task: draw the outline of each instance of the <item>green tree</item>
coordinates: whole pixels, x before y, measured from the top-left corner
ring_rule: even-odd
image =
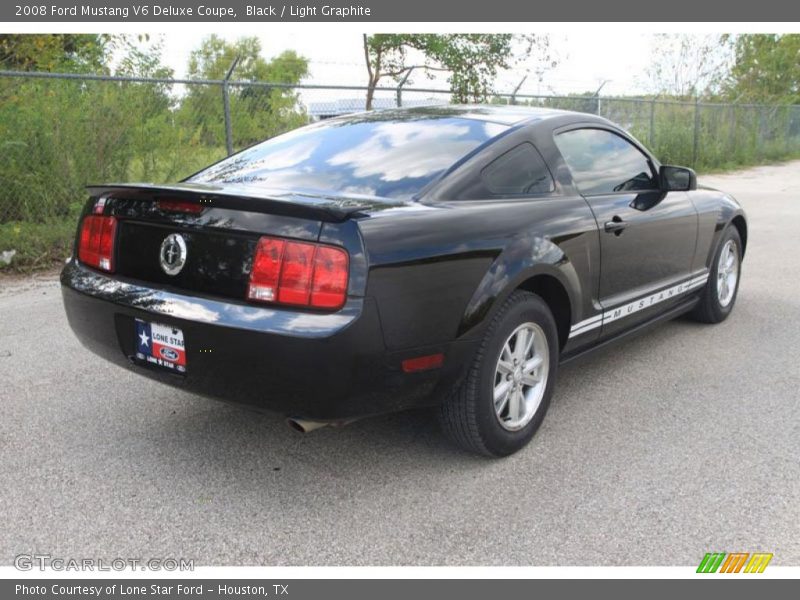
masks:
[[[104,72],[109,52],[113,46],[114,36],[91,34],[1,34],[0,39],[0,67],[9,70],[19,70]]]
[[[285,51],[271,60],[262,58],[260,41],[255,37],[246,37],[230,42],[211,34],[190,55],[188,71],[191,78],[223,80],[231,66],[237,63],[231,80],[296,85],[308,74],[308,60],[293,51]],[[261,86],[232,85],[229,89],[233,133],[236,146],[243,146],[280,133],[305,123],[306,117],[301,109],[298,96],[292,88]],[[223,144],[225,137],[222,99],[219,86],[190,85],[181,109],[182,117],[195,129],[195,136],[206,144]]]
[[[35,79],[15,77],[0,79],[0,148],[4,154],[0,166],[0,221],[44,222],[52,218],[66,218],[85,198],[84,185],[105,180],[166,179],[188,172],[172,158],[178,156],[180,136],[174,125],[173,113],[175,101],[170,85],[145,82],[95,81],[75,79]],[[97,40],[80,50],[56,36],[32,36],[20,43],[6,39],[6,56],[18,67],[67,70],[70,65],[79,63],[94,73],[109,73],[139,77],[171,75],[171,70],[161,64],[161,42],[149,43],[148,37],[124,36]]]
[[[270,62],[261,57],[261,43],[257,37],[242,37],[231,43],[216,35],[212,35],[204,39],[200,47],[192,51],[190,55],[188,72],[191,77],[210,79],[223,79],[234,60],[238,58],[234,78],[238,80],[251,81],[270,81],[288,83],[298,83],[301,78],[307,76],[308,66],[308,59],[299,56],[293,51],[285,51]]]
[[[733,100],[756,103],[773,103],[800,104],[800,34],[743,34],[734,37],[735,59],[726,90],[728,96]]]
[[[512,68],[528,58],[534,50],[538,50],[540,60],[554,66],[549,50],[549,40],[548,36],[499,34],[363,34],[363,46],[368,78],[366,105],[367,110],[372,108],[375,90],[385,77],[399,82],[413,70],[423,70],[430,76],[433,71],[449,72],[448,79],[455,102],[484,101],[491,92],[493,83],[499,71]],[[421,61],[415,62],[412,58],[418,56]]]

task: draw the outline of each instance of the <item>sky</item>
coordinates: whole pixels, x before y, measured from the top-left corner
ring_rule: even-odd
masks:
[[[531,74],[519,93],[544,94],[563,94],[593,91],[605,82],[601,94],[610,96],[642,93],[651,54],[653,33],[629,33],[618,35],[583,30],[579,33],[550,33],[550,39],[559,59],[559,66],[543,74],[543,81],[539,82],[535,74]],[[364,85],[366,78],[361,34],[355,33],[337,33],[335,37],[290,30],[286,31],[273,28],[267,33],[242,28],[233,33],[221,32],[222,37],[233,39],[242,35],[256,35],[261,39],[264,58],[270,58],[289,48],[310,59],[310,76],[304,83],[351,85]],[[165,62],[174,69],[176,76],[185,76],[189,53],[200,44],[206,33],[186,31],[163,34]],[[513,71],[502,73],[495,85],[497,91],[512,91],[526,70],[523,66]],[[408,85],[431,88],[447,87],[444,79],[435,80],[419,75],[412,78]]]

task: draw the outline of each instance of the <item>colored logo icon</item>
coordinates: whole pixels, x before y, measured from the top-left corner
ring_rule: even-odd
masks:
[[[773,553],[706,553],[696,571],[698,573],[763,573],[769,563],[773,557]]]

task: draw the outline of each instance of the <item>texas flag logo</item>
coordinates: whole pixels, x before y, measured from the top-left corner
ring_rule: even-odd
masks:
[[[137,357],[158,365],[184,372],[186,364],[186,357],[182,330],[164,325],[142,321],[137,319],[136,323],[137,349]]]

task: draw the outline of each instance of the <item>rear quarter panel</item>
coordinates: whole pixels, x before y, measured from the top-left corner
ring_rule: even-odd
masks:
[[[537,274],[547,274],[559,280],[568,292],[575,322],[592,311],[592,299],[583,290],[596,289],[599,242],[593,214],[580,196],[520,200],[439,203],[390,210],[359,222],[367,251],[369,273],[366,294],[377,300],[387,348],[398,349],[443,343],[459,339],[473,339],[479,336],[492,309],[525,280]]]

